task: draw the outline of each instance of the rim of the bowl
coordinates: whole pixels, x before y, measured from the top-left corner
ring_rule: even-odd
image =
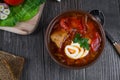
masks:
[[[96,18],[94,16],[87,12],[80,10],[69,10],[71,11],[66,11],[61,13],[52,19],[52,20],[48,26],[46,30],[45,37],[45,44],[48,52],[51,57],[56,63],[65,68],[76,69],[80,69],[88,67],[93,64],[98,60],[98,57],[99,59],[104,50],[105,46],[106,39],[105,34],[105,32],[101,24],[100,25],[100,21],[99,23]],[[49,38],[51,31],[53,27],[52,24],[54,24],[57,19],[58,18],[64,15],[64,14],[71,13],[69,12],[74,12],[81,13],[82,11],[82,13],[87,15],[90,16],[91,19],[95,21],[98,25],[98,30],[99,28],[102,38],[102,47],[101,45],[102,48],[99,53],[93,61],[85,65],[81,66],[72,66],[66,65],[61,63],[57,60],[55,58],[52,54],[48,46],[49,46],[48,43],[49,41],[47,40],[51,40]]]

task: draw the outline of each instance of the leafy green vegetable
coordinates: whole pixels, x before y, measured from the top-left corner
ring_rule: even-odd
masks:
[[[74,39],[73,42],[75,43],[79,43],[81,47],[85,48],[85,49],[89,50],[89,48],[88,39],[86,38],[81,38],[81,35],[80,34],[76,34]]]
[[[5,20],[0,20],[0,26],[11,26],[11,27],[16,25],[17,22],[27,21],[28,20],[35,16],[38,12],[39,8],[40,5],[44,2],[46,1],[44,0],[25,0],[24,3],[18,6],[10,6],[10,10],[11,12],[7,19]]]

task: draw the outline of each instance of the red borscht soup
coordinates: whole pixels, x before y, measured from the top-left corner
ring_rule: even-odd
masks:
[[[65,66],[74,67],[80,67],[85,66],[91,63],[98,58],[98,57],[103,49],[104,41],[104,34],[103,36],[104,32],[100,29],[102,29],[100,24],[96,20],[95,18],[88,14],[83,12],[73,11],[72,12],[68,12],[64,13],[61,15],[57,17],[53,20],[49,26],[50,27],[48,33],[48,44],[49,50],[51,54],[51,55],[54,59],[56,61]]]

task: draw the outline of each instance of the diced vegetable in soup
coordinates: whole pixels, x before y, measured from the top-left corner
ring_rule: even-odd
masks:
[[[50,35],[50,39],[51,39],[50,43],[49,43],[51,47],[52,54],[56,59],[58,61],[62,63],[63,64],[71,66],[83,66],[90,63],[91,62],[99,55],[98,52],[101,47],[101,34],[99,29],[98,28],[98,23],[93,20],[89,15],[77,13],[71,13],[60,17],[59,20],[55,23]]]

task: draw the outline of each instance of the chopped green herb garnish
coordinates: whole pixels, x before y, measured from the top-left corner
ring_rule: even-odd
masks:
[[[79,43],[80,45],[80,47],[82,47],[88,50],[89,50],[89,46],[88,39],[86,38],[81,38],[81,35],[80,34],[76,34],[74,39],[73,42],[75,43]]]

